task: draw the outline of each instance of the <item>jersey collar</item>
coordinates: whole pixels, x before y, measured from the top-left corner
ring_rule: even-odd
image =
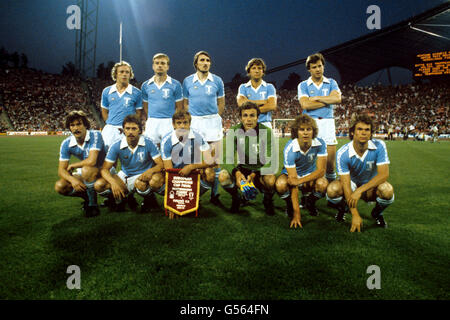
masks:
[[[376,150],[377,148],[373,141],[371,140],[369,140],[368,143],[368,150],[364,153],[362,157],[359,157],[359,156],[356,152],[353,146],[353,141],[350,143],[349,148],[349,158],[355,156],[362,160],[364,159],[369,149],[370,150]]]
[[[305,152],[302,151],[298,142],[298,140],[296,137],[293,142],[293,152],[301,152],[302,154],[306,154],[311,148],[312,147],[316,147],[321,145],[320,141],[316,138],[315,137],[312,141],[311,147]]]
[[[126,137],[123,137],[120,144],[120,149],[123,149],[128,147],[128,143]],[[141,135],[140,137],[137,145],[140,146],[145,146],[145,140],[144,136]]]
[[[193,83],[195,83],[197,81],[201,82],[198,77],[197,73],[195,73],[193,79]],[[212,82],[213,82],[213,78],[211,73],[209,72],[206,80],[204,81],[209,80]]]
[[[172,84],[172,79],[168,74],[167,77],[163,84],[161,85],[164,85],[167,81],[170,84]],[[155,76],[154,76],[148,80],[148,82],[149,84],[153,82],[155,82]]]
[[[110,87],[109,94],[111,94],[115,92],[118,92],[117,85],[118,84],[115,84]],[[124,92],[128,92],[126,93],[132,94],[132,86],[133,85],[129,84],[128,85]]]
[[[252,86],[251,85],[251,80],[248,81],[248,82],[243,85],[246,87]],[[261,85],[266,87],[267,85],[267,83],[263,80],[262,80],[260,85],[261,87]]]
[[[171,138],[172,146],[176,145],[177,143],[181,143],[179,140],[176,134],[175,129],[172,133]],[[194,139],[195,137],[195,136],[193,132],[191,128],[188,134],[188,139]],[[182,143],[183,144],[185,144],[186,143]]]
[[[307,81],[307,85],[310,86],[311,84],[315,84],[314,85],[316,84],[312,81],[312,77],[310,76]],[[324,76],[323,75],[323,79],[321,84],[320,85],[323,83],[330,83],[330,80]]]
[[[73,134],[70,138],[69,147],[74,147],[78,145],[76,139],[74,135]],[[89,141],[90,139],[90,130],[87,130],[86,133],[83,145],[82,148],[84,145],[84,143]]]

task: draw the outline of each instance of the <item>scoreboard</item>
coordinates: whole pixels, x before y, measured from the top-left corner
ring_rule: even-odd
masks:
[[[450,76],[450,51],[441,51],[443,52],[426,53],[416,54],[416,61],[414,67],[414,77],[442,76]]]

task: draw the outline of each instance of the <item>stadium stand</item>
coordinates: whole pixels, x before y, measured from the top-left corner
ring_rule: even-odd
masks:
[[[27,68],[8,68],[0,71],[1,78],[0,85],[0,92],[3,102],[3,107],[10,119],[14,130],[21,131],[55,131],[64,130],[64,119],[69,110],[81,109],[87,113],[90,120],[94,126],[98,126],[87,104],[88,98],[86,91],[81,86],[81,80],[73,77],[51,74]]]
[[[3,108],[10,120],[14,130],[21,131],[55,131],[64,130],[64,118],[69,110],[82,109],[87,113],[93,127],[100,128],[102,124],[96,122],[100,113],[100,99],[103,88],[111,84],[111,80],[87,79],[83,90],[82,80],[78,78],[47,73],[25,68],[9,69],[1,70],[0,95],[3,100]],[[349,84],[342,86],[343,103],[335,107],[336,128],[339,134],[346,134],[348,130],[348,120],[351,114],[356,111],[365,111],[372,115],[376,120],[378,126],[377,133],[388,133],[388,128],[392,127],[395,133],[400,133],[406,128],[411,138],[422,133],[429,134],[432,126],[436,124],[439,128],[439,134],[449,134],[450,83],[434,84],[418,83],[395,86],[378,86],[361,87]],[[282,89],[277,91],[278,99],[278,109],[273,114],[273,119],[285,119],[294,118],[299,114],[300,110],[297,98],[297,92]],[[238,122],[238,115],[236,101],[237,89],[226,88],[226,107],[223,116],[225,130]],[[0,133],[12,128],[2,119],[0,123]],[[99,113],[94,116],[93,110],[88,107],[92,103],[95,107],[95,111]],[[140,83],[134,82],[134,86],[140,87]]]

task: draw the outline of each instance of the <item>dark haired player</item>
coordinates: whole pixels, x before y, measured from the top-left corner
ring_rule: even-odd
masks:
[[[238,191],[238,187],[243,183],[253,183],[256,188],[265,195],[263,201],[266,214],[271,215],[275,214],[273,202],[274,187],[276,178],[274,174],[278,169],[278,163],[272,159],[272,154],[278,158],[278,153],[272,150],[272,145],[273,135],[271,129],[258,122],[258,118],[260,111],[257,105],[251,102],[246,102],[240,108],[240,117],[241,123],[231,127],[227,134],[227,140],[233,138],[234,152],[238,157],[238,163],[231,173],[226,170],[222,170],[219,176],[219,180],[223,188],[232,195],[232,205],[230,211],[238,214],[241,200]]]
[[[84,111],[71,111],[67,117],[65,123],[66,127],[72,132],[71,136],[65,139],[61,144],[59,161],[58,174],[61,179],[56,182],[55,187],[55,191],[62,195],[80,197],[84,199],[84,212],[86,217],[98,216],[100,213],[97,203],[97,195],[94,189],[94,183],[99,176],[100,168],[103,163],[106,152],[103,140],[100,132],[90,130],[90,124]],[[69,165],[69,161],[72,155],[81,160]]]
[[[95,183],[95,188],[98,193],[103,196],[112,196],[119,201],[117,208],[118,211],[125,211],[125,198],[130,208],[135,211],[137,208],[137,204],[133,196],[134,190],[145,199],[141,207],[141,213],[147,212],[158,205],[153,192],[159,190],[163,184],[163,177],[161,173],[163,165],[159,151],[150,139],[142,135],[142,125],[140,119],[137,115],[127,115],[123,122],[123,128],[125,137],[113,144],[110,148],[105,159],[101,172],[102,178]],[[112,174],[110,171],[113,165],[120,158],[121,166],[121,171],[117,174]],[[110,200],[109,205],[114,209],[113,202]]]
[[[239,86],[237,101],[238,106],[241,107],[245,102],[249,101],[257,104],[261,112],[258,118],[258,122],[272,129],[272,119],[271,115],[277,108],[277,99],[275,87],[271,84],[267,83],[263,80],[266,70],[266,65],[263,59],[259,58],[253,58],[246,65],[245,69],[250,80],[246,83]]]
[[[183,90],[184,108],[192,115],[191,127],[199,133],[210,145],[212,154],[216,159],[220,159],[221,149],[221,143],[223,136],[223,131],[221,114],[223,113],[225,105],[225,96],[224,83],[220,77],[210,72],[212,60],[210,55],[205,51],[200,51],[195,54],[193,64],[196,71],[195,73],[185,78],[183,82]],[[215,167],[215,179],[210,199],[211,203],[217,206],[222,205],[219,199],[218,186],[218,178],[220,171],[219,165]]]
[[[345,202],[347,202],[352,218],[351,232],[357,231],[361,232],[362,220],[357,209],[358,200],[362,199],[367,202],[372,201],[376,201],[376,205],[371,213],[372,217],[376,220],[376,224],[381,227],[387,227],[383,214],[385,208],[394,202],[394,190],[392,185],[387,182],[389,175],[389,159],[385,143],[381,140],[376,139],[372,139],[374,128],[372,120],[369,115],[363,114],[352,117],[351,124],[349,131],[351,141],[340,148],[337,153],[337,169],[340,179],[329,184],[327,191],[327,198],[335,205],[338,210],[336,217],[336,221],[343,221],[345,212],[347,211]]]
[[[298,86],[298,97],[303,113],[307,114],[315,120],[319,129],[319,133],[318,137],[323,139],[327,145],[327,151],[328,155],[327,159],[326,178],[330,182],[336,179],[335,166],[336,147],[337,143],[334,115],[334,104],[341,104],[341,92],[336,81],[323,75],[324,73],[325,60],[322,54],[316,53],[307,57],[306,63],[306,67],[311,76],[305,81],[301,82]]]

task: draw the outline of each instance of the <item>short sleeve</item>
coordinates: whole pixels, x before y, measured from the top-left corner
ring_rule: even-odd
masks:
[[[70,159],[70,154],[68,144],[69,146],[69,139],[67,139],[63,141],[60,148],[60,154],[59,161],[69,161]]]
[[[144,102],[148,102],[148,94],[146,89],[147,85],[147,81],[143,83],[141,87],[142,101]]]
[[[109,104],[108,95],[109,87],[108,87],[104,89],[102,93],[101,103],[101,107],[105,109],[109,109]]]
[[[295,152],[293,152],[293,144],[291,139],[291,143],[288,144],[285,148],[283,153],[284,157],[283,163],[284,167],[289,168],[294,168],[296,167],[295,158]]]
[[[298,99],[300,99],[302,97],[309,97],[308,91],[307,88],[307,82],[305,81],[303,82],[301,82],[298,86]]]
[[[225,92],[223,80],[218,77],[216,79],[218,80],[216,80],[218,87],[217,98],[221,98],[225,96]]]
[[[183,94],[181,85],[177,80],[175,87],[174,95],[175,99],[176,102],[181,101],[183,98]]]
[[[270,83],[267,87],[267,98],[272,97],[276,98],[276,91],[275,87],[271,84]]]
[[[189,97],[189,92],[187,84],[187,80],[189,78],[185,78],[183,82],[183,88],[182,86],[183,92],[183,97],[184,99],[188,99]]]
[[[332,91],[336,91],[340,93],[341,93],[341,92],[336,81],[333,79],[331,79],[330,82],[331,87],[330,90],[330,94]]]
[[[377,146],[377,151],[376,162],[377,166],[380,165],[389,164],[390,162],[388,156],[387,149],[385,144],[384,141],[378,140],[379,144]]]
[[[142,94],[141,90],[140,90],[136,88],[135,91],[136,89],[136,96],[135,109],[138,110],[143,108],[142,105],[143,100],[142,95]]]
[[[119,151],[120,141],[119,141],[115,143],[109,148],[109,149],[105,159],[105,161],[109,162],[113,162],[113,163],[117,160]]]
[[[336,163],[337,171],[339,175],[346,175],[350,174],[350,170],[349,166],[348,155],[347,157],[348,152],[338,152],[336,160]]]
[[[242,96],[246,97],[245,86],[246,85],[242,84],[239,86],[238,93],[237,97]]]
[[[154,143],[149,139],[145,141],[147,142],[146,143],[147,149],[149,152],[153,160],[154,159],[159,158],[161,155]]]

